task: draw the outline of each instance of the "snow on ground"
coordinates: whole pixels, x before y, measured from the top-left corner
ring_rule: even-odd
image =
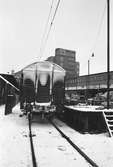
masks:
[[[4,106],[0,106],[0,167],[32,167],[31,151],[29,137],[28,126],[28,122],[25,116],[19,117],[20,112],[18,104],[13,110],[12,114],[5,116],[4,113]],[[38,163],[39,167],[64,167],[62,166],[69,167],[78,166],[82,167],[91,165],[85,165],[84,160],[82,162],[81,158],[67,143],[53,127],[46,123],[42,123],[33,122],[33,132],[36,136],[33,139],[35,146],[35,152],[38,157]],[[62,122],[55,119],[54,120],[67,135],[86,153],[88,154],[90,158],[96,162],[99,167],[112,167],[113,161],[113,137],[109,138],[107,133],[97,134],[81,134],[67,126]]]
[[[77,111],[86,112],[107,112],[105,111],[109,112],[107,111],[112,112],[113,112],[113,109],[107,109],[103,107],[105,106],[99,106],[95,105],[97,106],[93,105],[79,104],[80,105],[66,106],[65,105],[66,108],[73,109]]]
[[[82,149],[96,164],[100,167],[112,167],[113,165],[113,137],[110,138],[108,134],[109,133],[93,134],[81,134],[74,130],[69,127],[66,127],[65,124],[60,121],[56,120],[54,120],[55,123],[60,126],[60,128],[63,132],[67,134],[70,139]]]
[[[37,137],[34,137],[35,153],[38,158],[38,166],[43,167],[72,167],[77,166],[84,167],[88,167],[90,166],[83,157],[71,147],[69,143],[63,138],[61,136],[57,130],[50,124],[46,123],[40,124],[39,123],[37,127],[37,123],[33,124],[32,128],[34,132]]]
[[[28,131],[27,120],[24,118],[22,118],[26,120],[22,120],[19,116],[19,111],[16,107],[13,113],[14,114],[6,115],[5,117],[4,112],[4,106],[0,107],[0,167],[31,167],[32,165],[32,163],[30,153],[30,149],[29,138],[26,137],[27,134],[28,136]]]

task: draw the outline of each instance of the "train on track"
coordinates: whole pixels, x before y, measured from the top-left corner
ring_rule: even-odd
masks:
[[[44,114],[52,113],[56,112],[56,110],[60,112],[61,111],[64,104],[65,92],[65,78],[66,72],[63,68],[56,64],[51,62],[45,61],[41,61],[43,62],[37,62],[30,64],[21,70],[17,72],[12,75],[6,74],[0,74],[0,103],[2,104],[6,103],[6,113],[10,112],[8,110],[12,111],[11,110],[12,106],[18,102],[20,102],[20,107],[21,111],[25,112],[30,110],[33,112]]]
[[[15,77],[19,75],[20,95],[20,107],[22,111],[27,111],[31,110],[33,112],[41,113],[42,115],[56,112],[56,110],[60,112],[60,111],[62,108],[64,103],[65,91],[65,70],[61,67],[59,65],[46,61],[42,61],[44,62],[36,62],[31,64],[27,66],[23,69],[17,73],[16,72]]]

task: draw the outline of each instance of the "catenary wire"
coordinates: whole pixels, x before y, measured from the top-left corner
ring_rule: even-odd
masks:
[[[52,0],[50,8],[49,13],[46,24],[45,25],[44,33],[43,34],[41,40],[41,44],[39,52],[39,56],[41,54],[42,50],[42,48],[45,36],[46,35],[49,22],[50,19],[53,6],[54,0]]]
[[[106,10],[107,5],[106,2],[105,3],[101,17],[98,28],[95,40],[94,41],[93,47],[90,49],[91,57],[92,55],[93,54],[94,54],[94,51],[96,47],[98,39],[99,39],[102,27],[103,23]],[[87,62],[84,62],[83,66],[86,67],[87,66]],[[94,56],[95,56],[96,55],[94,55]],[[90,57],[89,58],[90,60]]]
[[[102,27],[103,23],[106,10],[107,5],[105,1],[105,4],[101,17],[98,28],[96,37],[92,48],[92,51],[94,51],[96,47],[98,39],[99,39]]]
[[[40,55],[39,59],[41,59],[41,57],[42,57],[45,50],[46,45],[48,40],[51,29],[54,22],[57,11],[60,3],[60,0],[57,2],[57,3],[53,17],[48,30],[47,35],[45,39],[45,42],[42,49],[43,53]]]

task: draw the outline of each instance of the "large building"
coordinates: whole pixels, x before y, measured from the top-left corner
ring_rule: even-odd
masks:
[[[54,56],[51,56],[47,58],[47,61],[54,62]]]
[[[72,78],[79,76],[79,62],[76,62],[76,53],[75,51],[59,48],[58,47],[55,51],[55,55],[54,57],[50,57],[46,60],[51,61],[59,65],[66,70],[66,77],[67,79]]]

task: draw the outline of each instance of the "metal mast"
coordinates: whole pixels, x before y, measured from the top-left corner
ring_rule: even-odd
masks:
[[[110,80],[110,0],[107,0],[107,109],[109,109],[109,94]]]

